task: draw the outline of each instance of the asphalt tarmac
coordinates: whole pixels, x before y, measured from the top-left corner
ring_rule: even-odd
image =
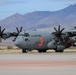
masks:
[[[25,54],[21,53],[17,54],[13,53],[15,54],[0,54],[0,75],[76,75],[76,53],[29,53]]]

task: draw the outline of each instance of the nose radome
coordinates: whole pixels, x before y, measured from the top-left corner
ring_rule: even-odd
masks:
[[[18,36],[15,41],[14,44],[18,47],[22,49],[28,48],[27,47],[27,42],[25,42],[25,40],[20,36]]]
[[[14,44],[17,46],[21,45],[19,44],[21,43],[17,40],[15,40]]]
[[[21,38],[22,37],[18,36],[15,41],[14,44],[19,47],[21,44]]]
[[[15,40],[14,44],[18,47],[22,49],[23,49],[24,46],[25,48],[23,41],[24,40],[20,37],[19,37]]]

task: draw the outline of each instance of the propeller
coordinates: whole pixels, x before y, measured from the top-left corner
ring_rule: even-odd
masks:
[[[52,34],[54,34],[58,37],[62,37],[60,36],[65,34],[61,32],[63,32],[65,28],[60,29],[60,24],[58,27],[58,31],[54,26],[54,30],[57,31]]]
[[[63,52],[63,51],[65,48],[66,39],[69,37],[64,33],[63,32],[65,28],[62,28],[62,30],[59,24],[58,29],[54,27],[55,32],[51,33],[55,35],[55,40],[54,38],[56,45],[55,51],[58,52]]]
[[[56,39],[59,43],[59,41],[62,42],[63,42],[63,38],[62,35],[65,35],[63,32],[65,28],[62,28],[61,30],[60,26],[59,24],[58,29],[54,27],[55,32],[52,33],[57,37]]]
[[[22,27],[21,25],[20,30],[17,26],[16,28],[18,35],[21,31],[22,33]]]
[[[13,34],[11,35],[15,36],[14,40],[13,40],[14,42],[21,31],[22,33],[22,29],[23,27],[21,25],[20,30],[17,26],[16,29],[17,32],[13,32]]]
[[[2,30],[0,25],[0,42],[2,42],[2,40],[4,33],[3,33],[5,30],[5,28],[3,29]]]
[[[20,27],[20,30],[17,26],[16,28],[16,32],[10,33],[11,36],[16,36],[17,37],[18,36],[21,31],[22,33],[22,27]]]

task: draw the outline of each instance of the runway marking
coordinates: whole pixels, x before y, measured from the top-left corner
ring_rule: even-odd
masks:
[[[37,60],[27,61],[29,60],[24,61],[20,60],[21,61],[14,60],[16,61],[9,61],[11,60],[5,61],[1,60],[0,62],[0,66],[76,66],[76,61],[51,61],[53,60],[49,61],[44,61],[46,60],[40,61],[42,60],[36,61]]]

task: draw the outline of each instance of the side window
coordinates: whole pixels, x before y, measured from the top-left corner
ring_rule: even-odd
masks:
[[[29,37],[29,34],[27,33],[24,34],[25,37]]]
[[[28,41],[28,38],[25,38],[25,41]]]

